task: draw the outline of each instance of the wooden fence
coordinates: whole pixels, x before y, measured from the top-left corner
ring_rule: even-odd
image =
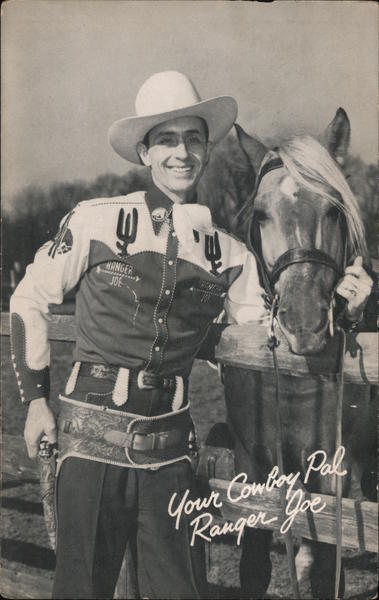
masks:
[[[263,371],[273,371],[271,354],[267,346],[267,329],[260,325],[251,323],[243,326],[231,325],[225,329],[216,350],[216,357],[225,364]],[[345,383],[368,384],[378,384],[378,358],[379,354],[377,333],[353,333],[347,335],[345,362]],[[301,356],[290,353],[285,339],[278,329],[276,333],[280,343],[277,350],[278,364],[280,371],[286,374],[303,377],[309,374],[322,374],[329,375],[338,372],[338,354],[337,350],[338,340],[334,338],[330,340],[322,353],[312,356]],[[76,337],[74,317],[70,315],[53,315],[49,324],[49,340],[54,341],[74,342]],[[1,334],[6,336],[10,335],[9,315],[5,312],[1,317]]]
[[[215,517],[215,522],[221,523],[224,519],[235,523],[240,518],[263,510],[266,514],[267,520],[280,515],[279,491],[271,490],[234,504],[229,501],[226,493],[229,481],[233,476],[233,454],[230,449],[206,447],[201,449],[199,467],[199,478],[208,481],[211,489],[218,493],[223,505],[221,517]],[[217,358],[223,363],[255,370],[267,371],[272,370],[272,359],[267,346],[267,330],[260,325],[250,324],[246,326],[230,326],[224,331],[216,351]],[[377,553],[378,528],[376,503],[343,499],[343,546]],[[345,362],[345,378],[347,383],[366,384],[378,384],[378,353],[377,334],[360,333],[347,335]],[[304,376],[308,374],[330,374],[338,372],[336,340],[331,340],[323,353],[313,357],[301,357],[289,353],[286,341],[279,335],[278,362],[280,371],[297,376]],[[335,499],[321,494],[322,501],[327,505],[324,511],[309,518],[309,512],[298,515],[293,526],[294,534],[313,540],[335,543]],[[1,576],[1,591],[4,597],[19,598],[49,598],[51,593],[51,581],[39,576],[3,569]],[[36,463],[28,458],[20,439],[13,436],[3,435],[2,472],[24,478],[36,479]],[[53,315],[49,328],[49,340],[54,341],[74,342],[75,338],[75,325],[73,316]],[[117,598],[135,598],[134,572],[129,563],[130,556],[126,553],[115,596]],[[9,336],[9,315],[3,314],[1,322],[1,335]],[[280,518],[265,526],[276,531],[280,525]],[[306,494],[307,499],[313,500],[314,494]]]

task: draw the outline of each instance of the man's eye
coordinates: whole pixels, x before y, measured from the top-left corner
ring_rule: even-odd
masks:
[[[201,140],[199,136],[193,135],[194,136],[189,136],[187,139],[187,143],[192,144],[200,144],[201,142]]]
[[[174,141],[172,138],[167,137],[163,137],[158,140],[158,143],[162,145],[173,145]]]

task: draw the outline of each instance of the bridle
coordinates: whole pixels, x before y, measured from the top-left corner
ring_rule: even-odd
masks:
[[[259,224],[256,219],[253,209],[248,225],[246,244],[248,248],[255,256],[257,263],[260,282],[265,291],[265,300],[268,308],[271,308],[272,303],[276,295],[274,287],[282,272],[292,265],[302,263],[315,263],[326,266],[333,270],[336,274],[338,280],[343,274],[347,260],[347,233],[346,220],[344,219],[342,223],[342,228],[344,249],[343,264],[342,268],[337,264],[333,257],[321,250],[314,248],[308,249],[299,247],[287,250],[279,256],[270,271],[266,267],[263,257]],[[270,160],[263,165],[258,176],[252,202],[254,201],[263,177],[270,172],[284,166],[283,162],[279,156]]]
[[[270,272],[266,266],[263,258],[259,223],[255,218],[253,209],[248,225],[246,245],[256,258],[260,282],[265,292],[264,298],[266,306],[270,311],[270,322],[267,342],[273,358],[276,394],[276,449],[279,472],[284,475],[284,466],[282,448],[282,429],[280,407],[280,377],[276,349],[279,343],[275,333],[275,321],[280,299],[275,290],[275,285],[283,271],[292,265],[302,263],[314,263],[328,267],[335,272],[337,282],[343,274],[347,263],[347,229],[346,218],[342,222],[342,229],[344,249],[342,267],[337,264],[333,257],[318,249],[292,248],[279,255]],[[345,334],[342,328],[336,327],[340,335],[339,368],[337,380],[336,427],[335,445],[336,449],[342,444],[342,417],[344,374],[344,359],[346,343]],[[342,546],[342,478],[336,476],[336,561],[335,598],[339,598],[339,585],[341,572]],[[297,579],[292,533],[290,528],[284,536],[294,598],[301,598]],[[268,173],[284,166],[283,161],[279,156],[268,161],[262,166],[257,179],[253,196],[253,204],[263,177]],[[334,336],[334,323],[338,321],[333,309],[336,286],[331,293],[329,316],[331,336]],[[280,494],[282,521],[286,518],[286,489],[283,485],[280,489]]]

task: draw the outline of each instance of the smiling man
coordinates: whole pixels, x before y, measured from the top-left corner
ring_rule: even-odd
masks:
[[[112,198],[99,198],[79,203],[62,221],[57,237],[40,248],[11,299],[12,355],[22,401],[29,406],[24,433],[30,457],[34,457],[43,434],[53,443],[58,439],[56,571],[53,598],[112,598],[127,541],[134,541],[139,590],[142,598],[207,598],[203,547],[198,538],[191,547],[191,516],[184,515],[178,530],[168,512],[169,500],[175,492],[177,500],[197,498],[193,468],[196,461],[196,439],[188,399],[188,378],[195,358],[213,322],[225,306],[231,321],[259,320],[265,313],[255,260],[243,244],[213,226],[209,209],[196,203],[196,187],[208,161],[212,146],[225,136],[235,121],[238,106],[233,98],[224,96],[202,101],[191,81],[182,73],[166,72],[153,75],[143,84],[136,98],[136,115],[116,121],[109,130],[110,144],[126,160],[151,167],[152,185],[149,190]],[[50,303],[61,303],[65,293],[77,286],[76,311],[77,335],[72,372],[60,397],[58,424],[48,403],[49,373],[48,317]]]
[[[175,202],[185,203],[189,201],[195,197],[197,184],[202,174],[208,158],[210,147],[208,140],[208,131],[205,121],[197,117],[180,117],[157,126],[150,131],[143,142],[136,146],[142,161],[145,165],[151,167],[152,176],[153,180],[165,194]]]
[[[191,81],[181,73],[166,72],[153,75],[143,84],[136,98],[136,116],[120,119],[109,130],[110,145],[126,160],[151,167],[151,189],[119,197],[83,201],[63,220],[55,240],[42,246],[11,301],[13,359],[23,402],[29,405],[24,435],[30,456],[34,456],[43,433],[54,443],[58,429],[57,525],[57,556],[53,598],[112,598],[127,540],[132,539],[136,548],[138,583],[142,598],[207,598],[203,546],[198,540],[191,547],[191,517],[185,516],[177,530],[167,508],[173,492],[183,496],[190,489],[189,499],[197,497],[193,469],[196,458],[196,440],[188,402],[188,379],[193,361],[212,323],[227,302],[231,311],[244,313],[246,306],[253,318],[259,318],[264,311],[254,258],[241,243],[213,227],[209,209],[196,203],[196,186],[207,164],[212,145],[224,137],[235,121],[237,110],[235,99],[225,96],[202,101]],[[48,303],[61,303],[66,292],[78,285],[76,304],[77,336],[72,373],[60,398],[58,428],[48,402],[49,351],[47,333]]]

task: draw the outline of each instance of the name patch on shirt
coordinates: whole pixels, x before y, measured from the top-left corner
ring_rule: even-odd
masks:
[[[128,280],[132,280],[136,282],[140,281],[141,279],[134,266],[130,264],[117,261],[109,261],[103,265],[99,265],[95,268],[97,273],[102,273],[108,276],[107,281],[108,284],[114,287],[120,287],[127,286]]]
[[[189,289],[196,295],[197,295],[201,303],[207,303],[213,300],[225,298],[226,294],[223,287],[215,283],[208,281],[204,280],[200,280]]]

